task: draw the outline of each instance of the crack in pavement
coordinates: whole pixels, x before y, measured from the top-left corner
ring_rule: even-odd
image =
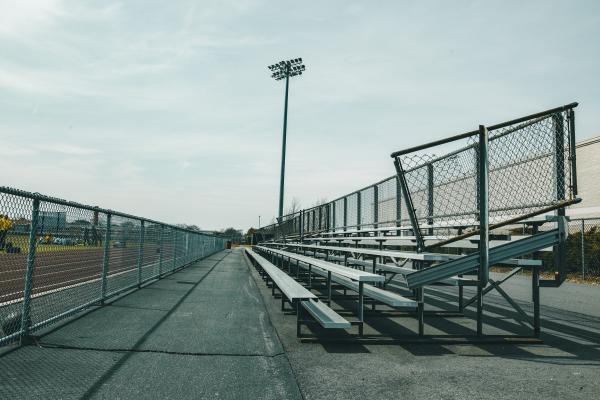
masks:
[[[107,352],[130,353],[151,353],[175,355],[194,356],[214,356],[237,357],[257,357],[272,358],[284,355],[286,352],[281,352],[270,354],[248,353],[225,353],[213,352],[215,353],[207,352],[185,352],[161,350],[126,348],[101,348],[81,346],[71,346],[48,343],[38,343],[36,347],[47,349],[56,349],[75,350],[90,351]]]

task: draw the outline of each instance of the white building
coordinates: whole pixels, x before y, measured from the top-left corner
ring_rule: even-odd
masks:
[[[600,135],[577,143],[576,150],[578,189],[578,196],[584,200],[581,203],[569,208],[568,214],[573,217],[600,217]]]

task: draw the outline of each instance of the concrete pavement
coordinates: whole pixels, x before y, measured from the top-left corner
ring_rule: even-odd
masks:
[[[126,399],[141,398],[172,399],[250,399],[264,399],[301,398],[290,366],[252,278],[240,252],[225,251],[214,255],[183,270],[70,322],[42,336],[38,346],[28,346],[12,351],[0,358],[0,399],[94,398]]]
[[[359,398],[386,399],[536,399],[540,398],[591,399],[600,394],[600,322],[596,288],[564,286],[558,289],[542,289],[542,345],[479,344],[408,344],[306,343],[295,338],[295,315],[280,310],[281,305],[243,256],[241,250],[222,252],[70,321],[42,335],[38,344],[12,350],[0,357],[0,398],[14,399],[83,398],[138,399],[340,399]],[[502,298],[492,292],[485,297],[485,333],[530,334],[530,328]],[[365,333],[385,337],[416,332],[417,325],[415,317],[397,314],[379,305],[377,311],[365,310]],[[471,335],[476,328],[471,307],[464,316],[442,317],[426,316],[426,334]],[[428,308],[450,310],[456,307],[456,288],[427,288]],[[516,277],[502,285],[527,312],[531,311],[529,280]],[[331,306],[349,318],[353,316],[356,301],[339,299]],[[321,335],[323,330],[305,328],[305,332]]]

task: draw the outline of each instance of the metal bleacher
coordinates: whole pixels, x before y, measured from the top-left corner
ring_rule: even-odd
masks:
[[[419,321],[419,335],[425,335],[425,288],[434,285],[449,285],[458,287],[459,312],[472,303],[476,304],[477,337],[483,336],[483,297],[495,289],[521,314],[527,316],[499,285],[522,270],[529,270],[532,282],[533,317],[527,319],[532,325],[534,338],[540,335],[540,287],[559,287],[566,279],[566,208],[581,201],[577,194],[577,182],[575,148],[575,109],[577,102],[492,126],[480,125],[476,130],[392,153],[396,175],[324,204],[283,216],[277,223],[257,231],[257,251],[288,262],[295,260],[297,268],[309,268],[326,276],[329,286],[332,281],[352,290],[360,290],[361,283],[345,275],[347,270],[362,270],[383,277],[363,293],[374,301],[394,307],[399,305],[411,308]],[[413,294],[396,303],[390,300],[394,291],[386,285],[392,280],[399,282]],[[490,278],[490,268],[497,266],[514,268],[500,281]],[[463,299],[463,286],[476,286],[477,295],[465,303]],[[359,303],[359,322],[363,324],[361,299]]]

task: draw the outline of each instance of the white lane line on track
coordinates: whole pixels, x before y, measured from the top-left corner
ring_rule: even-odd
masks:
[[[101,278],[96,278],[89,280],[68,285],[42,292],[31,295],[32,300],[34,298],[40,297],[61,291],[92,283],[97,282],[101,280]],[[110,278],[134,271],[137,272],[137,267],[136,267],[108,275],[108,278]],[[0,307],[6,306],[11,304],[18,303],[23,301],[23,297],[11,300],[0,303]],[[157,266],[158,263],[152,263],[154,264],[149,264],[142,267],[142,270],[151,267]],[[22,295],[22,291],[17,291],[19,292],[15,292],[3,295],[0,297],[6,297],[10,295],[18,294]],[[76,281],[79,279],[76,279],[60,283],[63,284]],[[49,285],[46,287],[56,286],[54,285]],[[81,279],[86,279],[84,278],[78,278]]]

